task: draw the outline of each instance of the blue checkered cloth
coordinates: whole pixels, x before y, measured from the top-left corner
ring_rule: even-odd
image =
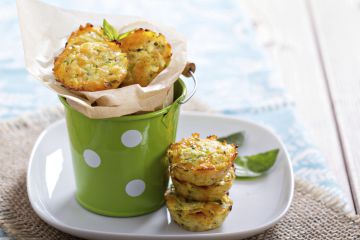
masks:
[[[162,0],[157,1],[135,0],[129,1],[109,0],[105,1],[93,0],[53,0],[48,2],[67,8],[120,14],[140,16],[156,22],[166,23],[174,27],[188,38],[188,59],[198,64],[196,73],[199,83],[197,97],[208,103],[212,108],[226,114],[245,118],[267,126],[274,130],[283,140],[292,158],[294,171],[296,175],[328,190],[346,201],[344,196],[337,184],[333,175],[328,169],[322,154],[312,143],[305,130],[294,114],[295,108],[294,103],[288,95],[280,79],[275,77],[264,49],[257,43],[255,33],[249,18],[243,13],[239,1],[233,0],[224,1],[218,0],[203,1],[199,0],[170,1]],[[24,68],[23,58],[15,4],[14,0],[0,0],[0,32],[4,33],[0,40],[0,120],[6,120],[37,109],[58,104],[56,96],[28,74]],[[0,232],[0,239],[6,235]]]

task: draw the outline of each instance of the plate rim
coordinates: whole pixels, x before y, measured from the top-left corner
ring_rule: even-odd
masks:
[[[38,137],[33,147],[29,158],[29,162],[27,168],[26,180],[27,184],[27,193],[32,208],[39,217],[48,224],[66,233],[81,237],[91,234],[95,237],[100,236],[114,237],[118,239],[125,239],[127,238],[140,239],[144,238],[149,239],[195,239],[215,239],[218,237],[222,237],[222,239],[231,239],[237,237],[243,237],[250,236],[254,234],[262,232],[273,226],[283,218],[288,211],[292,203],[294,195],[294,175],[290,156],[283,142],[277,134],[273,130],[266,126],[248,120],[241,117],[225,115],[225,114],[188,111],[181,111],[181,115],[189,117],[196,116],[194,117],[214,118],[237,121],[243,122],[261,129],[267,131],[275,137],[281,146],[286,157],[286,161],[289,167],[290,185],[289,199],[285,207],[279,215],[270,221],[255,228],[243,231],[228,233],[203,233],[199,235],[194,234],[178,235],[171,234],[161,235],[136,234],[122,233],[118,233],[118,234],[95,230],[62,225],[56,218],[49,218],[45,212],[40,207],[35,204],[35,197],[31,190],[31,186],[33,181],[31,175],[34,158],[35,155],[39,146],[46,134],[59,125],[66,124],[65,118],[59,119],[44,129]]]

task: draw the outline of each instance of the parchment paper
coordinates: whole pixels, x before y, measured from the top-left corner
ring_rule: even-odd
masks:
[[[170,28],[148,22],[137,17],[127,16],[101,14],[68,10],[49,5],[37,0],[17,0],[17,6],[25,59],[25,64],[28,71],[57,94],[66,98],[68,103],[74,108],[85,115],[91,118],[106,118],[126,115],[138,112],[149,111],[160,109],[172,103],[173,91],[172,87],[174,82],[178,79],[186,64],[186,43],[183,37]],[[146,28],[163,34],[172,47],[172,57],[169,66],[165,69],[146,87],[142,87],[138,84],[116,89],[92,92],[78,91],[71,91],[65,88],[55,81],[52,71],[55,57],[63,50],[68,36],[80,26],[90,22],[95,26],[101,26],[104,18],[106,19],[122,33],[139,27]]]

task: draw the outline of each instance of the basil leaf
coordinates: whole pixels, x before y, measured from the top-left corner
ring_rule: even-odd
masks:
[[[244,179],[250,179],[257,178],[263,175],[275,164],[279,151],[279,149],[275,149],[250,156],[238,156],[235,160],[235,174],[237,178]],[[236,144],[237,146],[241,146],[244,142],[245,136],[244,132],[237,132],[228,136],[219,138],[218,141],[225,141],[228,143]]]
[[[120,35],[116,29],[108,22],[107,21],[105,18],[103,21],[103,28],[104,34],[108,37],[110,41],[117,41],[119,39]]]
[[[258,173],[262,173],[268,170],[273,166],[276,161],[279,151],[279,149],[274,149],[269,151],[261,153],[251,156],[247,156],[247,165],[248,169],[254,172]]]
[[[119,41],[120,40],[128,36],[131,31],[129,31],[120,35],[119,36],[117,40]]]
[[[236,133],[229,135],[225,137],[218,138],[218,141],[226,141],[227,143],[234,144],[238,146],[241,146],[243,144],[244,140],[245,137],[244,132],[236,132]]]
[[[241,178],[258,177],[262,175],[268,171],[275,163],[279,152],[279,149],[274,149],[269,151],[250,156],[238,156],[235,160],[235,173],[237,177]]]

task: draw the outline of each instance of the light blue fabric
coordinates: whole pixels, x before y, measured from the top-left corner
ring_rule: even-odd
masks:
[[[172,26],[188,38],[188,55],[190,61],[194,61],[197,65],[196,75],[199,80],[199,87],[196,96],[206,102],[213,108],[226,114],[243,117],[270,127],[280,136],[285,143],[291,155],[296,175],[327,189],[344,199],[343,195],[337,185],[334,177],[328,170],[323,156],[312,143],[306,132],[294,113],[294,105],[287,93],[280,79],[275,76],[270,65],[264,50],[257,42],[256,37],[249,18],[245,16],[238,1],[234,0],[223,1],[219,0],[203,1],[199,0],[175,1],[151,1],[141,0],[129,1],[109,0],[105,1],[93,0],[72,1],[68,0],[47,0],[58,5],[77,9],[108,12],[129,15],[136,15]],[[27,74],[24,69],[20,38],[14,1],[8,0],[0,0],[0,31],[2,35],[0,47],[0,119],[4,120],[13,118],[25,112],[29,112],[46,106],[58,104],[55,94],[51,92]]]

